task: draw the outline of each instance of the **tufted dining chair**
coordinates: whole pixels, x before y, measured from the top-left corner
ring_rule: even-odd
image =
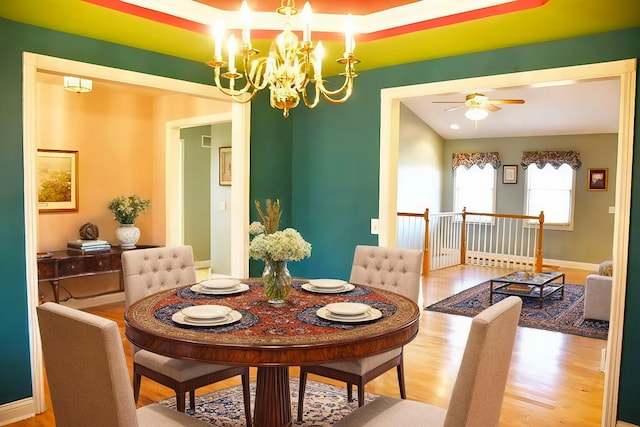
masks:
[[[175,359],[151,352],[132,345],[134,363],[133,367],[134,377],[133,381],[134,399],[138,400],[142,375],[176,391],[176,407],[180,412],[185,412],[185,393],[189,392],[191,410],[195,409],[195,389],[239,375],[242,379],[242,383],[246,421],[248,426],[252,426],[250,406],[249,373],[248,367],[225,366]],[[192,246],[187,246],[142,249],[127,251],[122,253],[122,268],[124,277],[125,299],[127,309],[134,303],[142,298],[162,290],[196,283],[196,278]]]
[[[122,340],[117,323],[111,320],[52,302],[46,302],[36,307],[44,359],[56,427],[90,426],[95,427],[175,427],[179,426],[196,427],[205,427],[210,425],[191,416],[181,413],[159,404],[152,404],[136,409],[129,378]]]
[[[521,297],[510,296],[484,310],[473,318],[457,377],[453,389],[449,405],[446,409],[415,401],[397,399],[389,397],[380,397],[361,408],[357,409],[336,423],[334,427],[386,427],[390,425],[398,425],[404,427],[498,427],[501,410],[522,304]]]
[[[420,291],[420,284],[423,252],[418,250],[392,248],[358,245],[355,249],[354,257],[349,282],[355,284],[369,286],[397,293],[406,297],[417,303]],[[395,367],[397,371],[401,399],[406,399],[403,363],[403,348],[398,348],[379,354],[342,362],[337,362],[328,364],[300,367],[300,376],[297,420],[302,422],[304,398],[307,377],[309,373],[347,382],[347,399],[352,402],[352,385],[356,385],[358,389],[358,406],[362,406],[364,402],[364,387],[366,383]]]

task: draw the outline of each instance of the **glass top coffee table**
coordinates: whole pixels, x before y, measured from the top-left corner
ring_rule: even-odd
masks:
[[[490,304],[493,304],[493,293],[535,298],[539,298],[539,308],[542,308],[544,298],[561,291],[561,297],[564,297],[565,274],[561,272],[554,272],[549,271],[545,272],[526,274],[522,272],[515,272],[496,278],[490,279]],[[561,284],[555,281],[561,279]]]

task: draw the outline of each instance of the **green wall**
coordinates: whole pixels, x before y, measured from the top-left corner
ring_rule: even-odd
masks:
[[[574,229],[569,231],[544,228],[543,255],[545,259],[561,260],[596,264],[612,258],[614,215],[607,212],[608,208],[615,205],[615,179],[618,134],[596,134],[589,135],[540,136],[534,137],[470,139],[446,141],[443,160],[446,166],[444,176],[444,211],[451,211],[453,204],[453,174],[451,168],[452,152],[499,152],[502,165],[518,165],[518,184],[502,184],[502,167],[498,171],[496,198],[496,212],[510,214],[522,214],[524,209],[525,185],[525,171],[520,165],[523,151],[550,150],[574,150],[579,152],[582,165],[576,172],[574,200]],[[587,191],[587,180],[588,168],[609,168],[608,191]]]
[[[184,243],[192,246],[195,262],[211,260],[210,248],[211,222],[211,147],[202,147],[202,135],[211,136],[211,125],[207,125],[180,129],[180,137],[183,141],[183,170],[184,178],[183,182],[184,212]]]
[[[640,28],[596,35],[445,58],[366,71],[357,78],[353,97],[344,105],[330,106],[325,103],[314,110],[299,110],[293,120],[293,224],[313,246],[312,257],[297,274],[308,277],[348,277],[355,244],[376,244],[376,239],[369,232],[369,219],[378,217],[380,90],[384,88],[541,69],[636,58],[640,55]],[[635,396],[640,377],[637,358],[640,353],[640,322],[640,287],[634,285],[640,276],[640,264],[631,262],[628,271],[627,301],[619,403],[620,419],[640,425],[640,407]],[[629,260],[636,260],[640,255],[640,227],[636,218],[640,216],[640,178],[634,174]],[[640,116],[637,102],[635,128],[639,129]],[[634,165],[640,164],[640,150],[634,153]],[[640,134],[636,131],[635,142],[640,139]]]
[[[280,224],[280,230],[291,226],[292,198],[291,199],[292,161],[291,143],[292,137],[292,123],[295,111],[287,119],[283,118],[281,110],[269,108],[268,91],[263,91],[256,96],[252,104],[251,122],[250,183],[250,221],[258,220],[257,212],[254,206],[254,201],[260,201],[264,208],[266,198],[273,200],[280,199],[282,214]],[[250,277],[260,276],[264,268],[264,261],[250,260]],[[298,275],[298,269],[301,263],[289,263],[289,269],[294,276]],[[297,176],[293,179],[300,179],[303,177]]]
[[[640,28],[591,36],[454,57],[363,72],[356,82],[355,94],[345,105],[333,106],[323,102],[314,111],[299,107],[286,119],[268,106],[267,94],[260,94],[253,106],[251,116],[251,199],[280,198],[284,208],[282,225],[296,227],[313,246],[311,258],[291,266],[292,274],[309,277],[348,277],[355,244],[377,244],[377,238],[369,233],[369,219],[378,216],[380,89],[387,87],[631,58],[640,57]],[[0,255],[3,262],[0,322],[11,327],[0,329],[0,340],[4,346],[0,356],[0,383],[12,385],[0,388],[0,404],[31,396],[25,271],[22,145],[22,52],[26,51],[208,84],[212,82],[209,68],[198,63],[57,32],[0,19],[0,37],[4,42],[0,55],[0,133],[3,137],[0,147],[0,174],[1,182],[18,184],[1,186],[0,197],[3,206],[13,206],[0,214]],[[640,288],[628,285],[620,393],[620,419],[640,425],[640,407],[636,404],[635,387],[640,381],[640,372],[636,359],[640,351],[640,331],[634,326],[640,322]],[[634,261],[640,254],[640,226],[635,218],[640,215],[640,180],[635,173],[632,195],[631,237],[629,258]],[[640,275],[640,264],[629,263],[628,284],[634,284]],[[252,262],[252,272],[261,271],[261,264]],[[636,129],[640,128],[640,114],[636,108]],[[640,153],[635,152],[634,165],[640,164]],[[251,217],[255,219],[255,211],[251,205]]]
[[[212,168],[211,219],[211,247],[210,252],[211,258],[211,273],[231,275],[231,213],[230,209],[231,197],[231,186],[225,186],[219,185],[219,151],[220,147],[231,147],[232,143],[232,126],[230,122],[211,124],[212,148],[211,147],[213,159],[211,166]],[[220,203],[225,203],[225,210],[220,210]]]

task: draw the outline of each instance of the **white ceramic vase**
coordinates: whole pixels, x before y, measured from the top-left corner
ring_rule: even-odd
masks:
[[[115,231],[116,238],[120,241],[120,247],[123,249],[131,249],[135,248],[140,236],[140,230],[132,224],[122,224]]]

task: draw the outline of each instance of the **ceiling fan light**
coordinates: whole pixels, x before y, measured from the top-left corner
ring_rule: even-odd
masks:
[[[471,108],[469,108],[465,113],[465,117],[469,118],[468,119],[476,121],[484,119],[488,116],[488,112],[484,109],[475,107]]]

